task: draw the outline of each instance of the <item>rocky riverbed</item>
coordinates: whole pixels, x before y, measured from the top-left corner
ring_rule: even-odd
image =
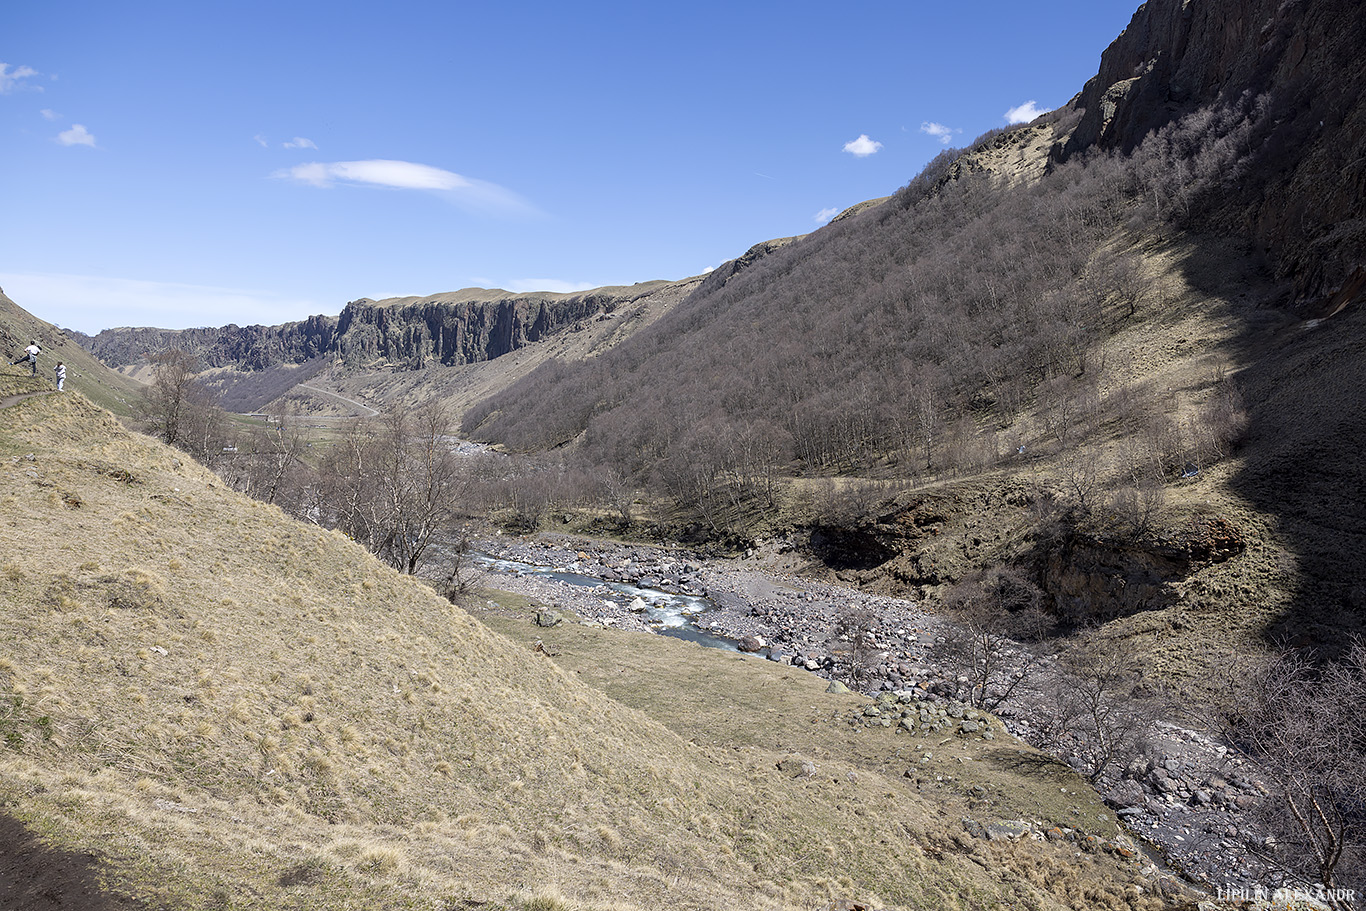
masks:
[[[864,593],[795,575],[780,551],[755,551],[740,559],[709,559],[685,550],[547,536],[533,539],[498,537],[479,542],[478,549],[492,557],[603,579],[602,586],[575,585],[538,574],[489,572],[487,585],[529,596],[556,611],[571,611],[580,621],[638,630],[653,629],[640,604],[606,583],[613,582],[707,598],[715,605],[696,618],[698,627],[736,646],[853,686],[870,697],[902,694],[917,705],[958,706],[966,679],[959,676],[944,646],[950,622],[913,602]],[[1148,750],[1100,782],[1098,788],[1133,835],[1153,846],[1177,872],[1210,888],[1273,887],[1279,883],[1255,854],[1272,843],[1257,828],[1251,812],[1267,793],[1256,767],[1239,753],[1199,732],[1166,722],[1159,725]],[[1005,703],[997,713],[1008,732],[1039,745],[1028,702]],[[881,724],[885,719],[877,711],[851,718],[852,724]],[[1034,667],[1048,669],[1049,656],[1033,656]],[[1023,669],[1028,652],[1021,646],[1015,651]],[[897,728],[908,737],[916,736],[915,725]]]

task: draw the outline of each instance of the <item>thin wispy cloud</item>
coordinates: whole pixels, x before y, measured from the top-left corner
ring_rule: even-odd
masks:
[[[861,158],[871,156],[883,147],[881,142],[875,141],[865,134],[861,134],[858,138],[846,143],[843,147],[843,151]]]
[[[1035,100],[1031,99],[1023,104],[1009,109],[1003,117],[1008,124],[1024,123],[1032,121],[1043,114],[1048,113],[1051,109],[1039,107]]]
[[[269,143],[266,137],[262,134],[257,133],[253,138],[254,140],[261,148],[269,148]]]
[[[40,112],[44,119],[51,121],[55,121],[61,119],[62,115],[50,109],[42,109]]]
[[[303,137],[294,137],[293,139],[283,143],[284,149],[311,149],[316,150],[318,146],[312,141]]]
[[[56,141],[65,146],[83,145],[92,147],[96,145],[95,137],[81,124],[74,124],[71,128],[58,134]]]
[[[21,65],[11,70],[10,65],[5,63],[0,63],[0,94],[7,94],[17,89],[30,89],[38,91],[43,91],[41,86],[29,85],[23,82],[30,77],[39,75],[38,71],[30,67]]]
[[[812,219],[818,224],[824,224],[842,211],[839,207],[831,207],[822,209]]]
[[[24,308],[62,326],[90,333],[117,326],[153,326],[170,329],[256,323],[271,325],[326,310],[319,302],[266,291],[93,276],[47,273],[0,273],[0,282],[7,294]]]
[[[937,138],[943,144],[947,145],[951,142],[953,135],[962,133],[961,129],[952,128],[936,122],[922,122],[919,128],[921,132]]]
[[[462,207],[503,215],[524,215],[537,214],[536,208],[513,192],[495,184],[424,164],[399,160],[372,159],[359,161],[325,162],[311,162],[276,171],[270,176],[324,188],[346,185],[432,192]]]

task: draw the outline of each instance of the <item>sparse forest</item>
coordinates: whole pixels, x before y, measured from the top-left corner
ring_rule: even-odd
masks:
[[[1136,245],[1177,226],[1198,225],[1218,193],[1238,180],[1241,165],[1254,146],[1264,105],[1246,97],[1234,105],[1190,116],[1152,135],[1130,155],[1097,152],[1057,164],[1035,184],[1021,184],[973,166],[976,155],[1024,141],[1033,130],[1067,130],[1068,121],[988,133],[968,154],[944,153],[889,201],[775,251],[717,287],[704,288],[662,321],[594,361],[548,365],[465,414],[463,432],[523,451],[549,451],[572,443],[579,457],[696,511],[696,518],[718,532],[743,504],[763,505],[776,475],[854,475],[922,480],[992,467],[1018,452],[1056,454],[1078,466],[1063,484],[1081,506],[1104,490],[1139,524],[1167,474],[1226,452],[1239,435],[1238,390],[1231,381],[1205,421],[1174,427],[1161,396],[1129,382],[1143,367],[1111,354],[1108,339],[1147,318],[1152,294]],[[1120,443],[1103,454],[1086,448],[1104,427],[1123,427]]]

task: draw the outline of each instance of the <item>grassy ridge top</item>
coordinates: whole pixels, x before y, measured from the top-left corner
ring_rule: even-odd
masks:
[[[1062,907],[1089,890],[1120,906],[1144,901],[1123,890],[1129,874],[1100,859],[1102,874],[1063,876],[1067,853],[1045,845],[982,846],[996,866],[941,855],[950,840],[940,810],[875,772],[824,789],[791,780],[764,758],[686,739],[453,608],[424,586],[390,571],[341,535],[288,520],[277,509],[245,499],[175,451],[133,433],[79,395],[37,397],[0,411],[0,554],[0,730],[0,795],[39,835],[103,857],[107,878],[121,892],[160,907],[324,908],[451,907],[468,899],[549,908],[810,907],[846,893],[891,906],[978,907],[1026,894],[1032,907]],[[639,662],[649,665],[648,637],[642,637]],[[692,673],[709,673],[703,654]]]

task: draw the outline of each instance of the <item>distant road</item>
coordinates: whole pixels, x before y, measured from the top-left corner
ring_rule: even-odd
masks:
[[[296,388],[306,389],[320,394],[334,398],[362,410],[368,413],[364,416],[374,416],[381,413],[377,410],[364,404],[345,397],[333,392],[303,383],[299,383]]]

